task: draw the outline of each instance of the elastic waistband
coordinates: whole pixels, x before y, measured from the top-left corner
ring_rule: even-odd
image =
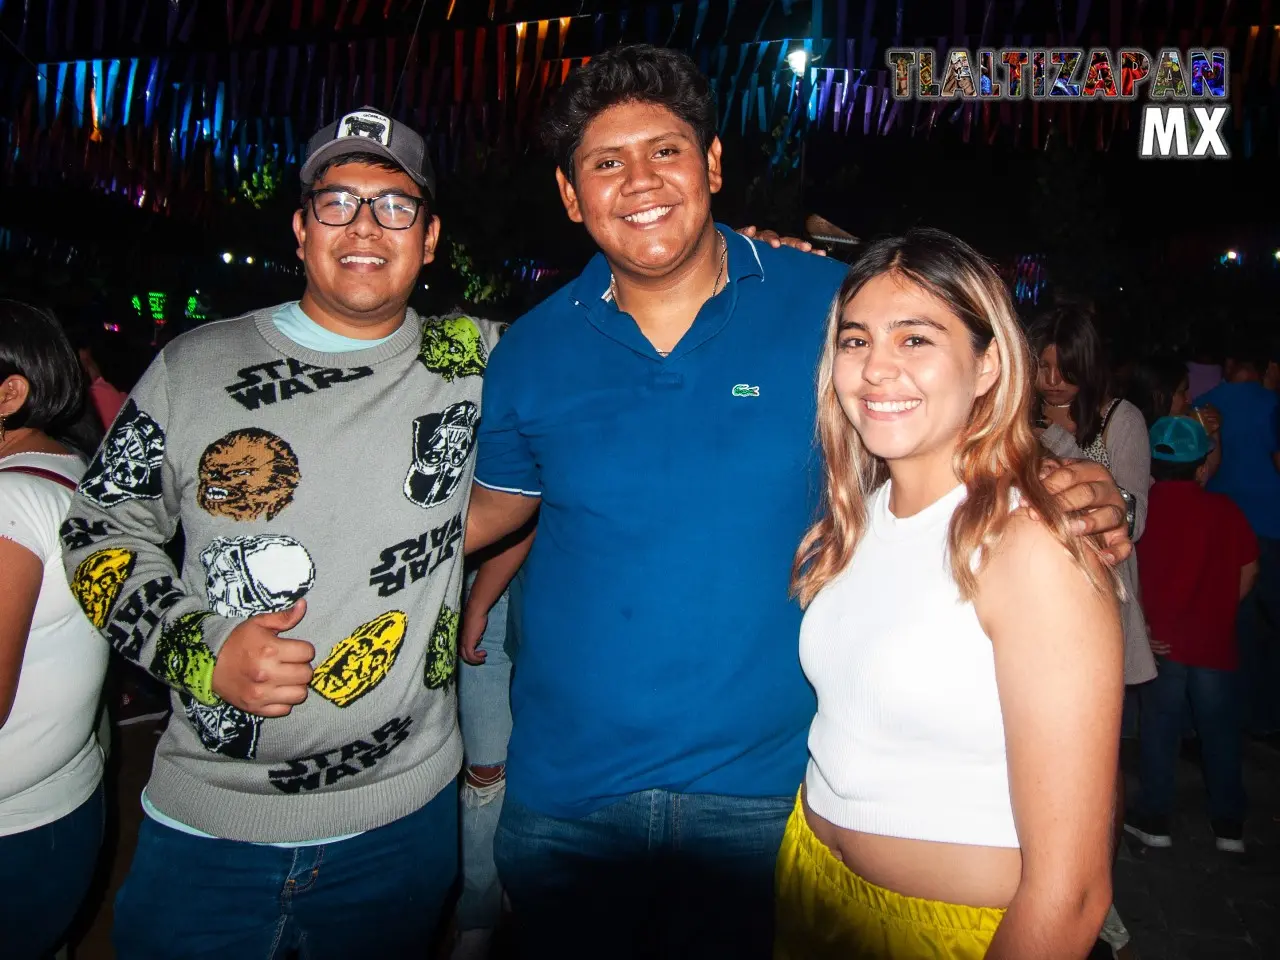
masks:
[[[974,907],[906,896],[871,883],[853,872],[831,852],[813,832],[804,814],[802,795],[798,792],[788,831],[795,844],[796,852],[805,858],[828,888],[871,911],[918,926],[994,934],[1006,912],[1000,908]]]

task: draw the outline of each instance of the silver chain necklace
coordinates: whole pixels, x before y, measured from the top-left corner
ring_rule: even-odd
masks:
[[[715,296],[720,292],[721,284],[725,274],[727,259],[727,243],[722,235],[718,234],[722,251],[716,277],[713,286],[711,297]],[[616,306],[618,300],[615,275],[611,271],[609,287],[609,294]],[[665,358],[669,355],[670,351],[656,351],[660,356]]]

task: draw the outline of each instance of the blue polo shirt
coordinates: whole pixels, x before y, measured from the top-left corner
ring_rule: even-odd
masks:
[[[819,489],[815,435],[815,375],[828,309],[846,272],[843,264],[786,248],[776,250],[720,227],[728,242],[727,287],[704,306],[669,358],[660,357],[632,319],[607,298],[610,270],[601,254],[572,282],[513,325],[490,357],[485,379],[475,480],[492,489],[542,496],[538,534],[523,573],[523,627],[511,694],[514,727],[508,751],[507,790],[516,801],[549,815],[578,818],[632,792],[653,788],[737,796],[790,796],[802,781],[815,702],[798,660],[799,608],[788,596],[790,566],[800,538],[814,516]]]
[[[1222,454],[1220,466],[1206,486],[1209,491],[1224,494],[1234,501],[1245,514],[1256,536],[1280,540],[1280,475],[1272,457],[1279,448],[1277,430],[1280,413],[1280,397],[1257,381],[1221,383],[1197,398],[1196,405],[1210,404],[1222,414],[1221,434]]]

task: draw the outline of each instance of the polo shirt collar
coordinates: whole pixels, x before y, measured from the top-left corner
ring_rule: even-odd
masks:
[[[749,277],[764,279],[765,271],[757,249],[757,243],[722,224],[716,223],[717,230],[725,237],[728,250],[726,272],[732,282],[738,282]],[[611,270],[603,253],[598,252],[588,263],[574,283],[571,296],[581,306],[590,309],[602,302],[608,302]]]
[[[728,257],[727,272],[732,281],[739,281],[751,277],[765,278],[765,270],[758,251],[758,243],[721,224],[716,226],[726,238],[728,246]]]
[[[599,252],[591,258],[572,286],[572,298],[579,305],[590,309],[607,296],[610,282],[611,270],[603,253]]]

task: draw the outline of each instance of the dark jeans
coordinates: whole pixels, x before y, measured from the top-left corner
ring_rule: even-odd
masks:
[[[1259,537],[1259,575],[1256,585],[1239,607],[1237,626],[1241,675],[1244,681],[1244,728],[1252,734],[1269,734],[1280,732],[1280,540]]]
[[[1201,759],[1212,818],[1240,820],[1244,818],[1246,804],[1242,779],[1239,679],[1237,672],[1187,666],[1162,658],[1158,662],[1158,677],[1141,687],[1142,704],[1140,750],[1140,797],[1135,807],[1144,814],[1163,816],[1171,814],[1175,792],[1175,776],[1188,700],[1201,746]]]
[[[101,783],[89,799],[71,813],[45,826],[0,838],[0,955],[9,960],[36,960],[52,955],[61,945],[92,880],[102,840],[104,825],[104,791]]]
[[[303,960],[370,958],[393,960],[425,957],[456,876],[458,839],[457,786],[452,784],[422,809],[390,824],[336,843],[290,849],[189,835],[144,818],[133,863],[115,904],[113,940],[118,960],[271,960],[297,950]]]
[[[795,797],[741,798],[650,790],[632,794],[581,819],[561,819],[541,814],[507,797],[495,838],[495,860],[514,911],[522,958],[664,958],[770,958],[773,938],[773,881],[778,850]]]

